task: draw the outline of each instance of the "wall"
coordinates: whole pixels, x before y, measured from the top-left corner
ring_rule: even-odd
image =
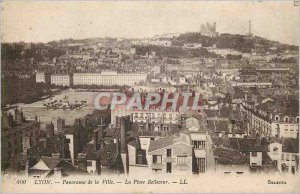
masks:
[[[262,165],[262,152],[256,152],[257,154],[257,156],[252,156],[252,152],[250,152],[250,165],[253,165],[251,164],[256,163],[256,165]]]

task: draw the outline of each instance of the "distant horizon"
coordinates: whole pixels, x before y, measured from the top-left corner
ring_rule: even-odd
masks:
[[[7,43],[15,43],[19,42],[32,43],[45,43],[69,39],[77,40],[91,38],[106,38],[143,39],[165,34],[176,33],[199,32],[201,24],[216,22],[217,26],[216,31],[221,34],[227,33],[232,34],[247,35],[249,30],[248,21],[252,21],[251,31],[253,35],[284,44],[299,46],[299,28],[299,18],[298,7],[293,6],[293,1],[272,1],[254,2],[246,1],[242,2],[226,1],[190,1],[186,2],[178,1],[159,2],[155,1],[140,1],[136,2],[128,1],[89,1],[85,2],[77,1],[7,1],[2,3],[3,10],[1,14],[1,41]]]
[[[134,37],[130,38],[124,37],[115,37],[111,36],[101,37],[95,37],[77,38],[71,38],[73,37],[67,38],[56,40],[52,40],[45,42],[27,42],[23,41],[13,42],[2,42],[2,44],[6,44],[21,43],[30,44],[28,43],[35,44],[46,44],[52,42],[58,42],[71,39],[75,41],[79,40],[90,39],[98,39],[96,38],[102,39],[106,39],[110,38],[115,39],[126,39],[128,40],[137,39],[141,40],[146,39],[150,39],[156,37],[154,36],[159,36],[169,34],[181,34],[192,33],[196,33],[198,32],[194,32],[188,31],[190,32],[175,33],[177,32],[173,33],[158,34],[151,37],[139,38]],[[261,38],[266,39],[273,42],[277,42],[284,45],[295,46],[299,47],[299,44],[290,44],[281,42],[276,40],[272,40],[265,37],[258,36],[254,34],[253,37],[257,37]],[[222,34],[228,34],[235,35],[248,36],[245,34],[237,34],[229,33],[223,32],[225,33],[219,33],[219,35]]]

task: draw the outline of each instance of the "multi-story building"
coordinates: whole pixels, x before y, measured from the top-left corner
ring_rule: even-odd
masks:
[[[131,116],[133,122],[144,123],[166,124],[175,124],[180,122],[181,120],[181,115],[179,111],[177,110],[168,109],[164,111],[163,110],[154,108],[145,110],[146,109],[131,108],[133,109],[126,109],[126,105],[122,106],[118,106],[113,110],[111,112],[111,123],[115,125],[116,123],[116,117],[129,116]],[[160,130],[159,128],[155,128],[155,130]]]
[[[2,144],[1,148],[2,154],[1,161],[2,168],[3,170],[9,167],[13,170],[19,171],[24,167],[26,159],[27,149],[34,145],[39,141],[40,127],[40,123],[37,119],[33,121],[26,121],[23,115],[23,112],[15,108],[14,118],[12,114],[6,115],[5,113],[2,117],[1,140]]]
[[[207,170],[208,162],[207,158],[208,158],[207,154],[210,154],[209,150],[211,147],[208,140],[208,134],[202,122],[200,126],[199,120],[193,117],[189,117],[191,118],[186,119],[184,123],[185,130],[189,133],[190,136],[194,154],[193,160],[195,160],[195,164],[196,164],[193,168],[193,172],[198,173],[205,173]]]
[[[194,173],[198,174],[201,173],[206,173],[208,168],[210,168],[211,164],[211,158],[213,157],[212,146],[208,133],[206,130],[204,123],[193,117],[190,117],[184,121],[184,132],[179,133],[159,139],[150,141],[149,149],[147,151],[148,156],[147,158],[149,167],[154,171],[160,171],[168,173],[185,173],[189,174]]]
[[[132,86],[140,82],[141,82],[145,81],[147,77],[147,73],[124,73],[120,74],[116,72],[104,72],[100,73],[74,73],[73,76],[74,85],[125,85]]]
[[[299,170],[299,140],[297,137],[296,139],[292,138],[285,138],[282,140],[276,140],[269,144],[268,148],[269,150],[268,154],[277,166],[279,172],[284,173],[290,173],[295,174],[300,171]]]
[[[39,83],[45,83],[45,73],[37,73],[36,76],[36,82]]]
[[[66,74],[52,74],[51,77],[51,84],[59,86],[70,86],[70,79],[71,81],[70,75]]]
[[[50,81],[50,74],[49,73],[45,73],[39,72],[37,73],[36,74],[36,83],[50,83],[51,79]]]
[[[151,141],[148,152],[149,155],[152,156],[152,160],[148,161],[148,165],[153,171],[157,172],[170,173],[187,174],[191,174],[193,169],[193,159],[192,161],[193,155],[193,148],[191,145],[191,141],[189,135],[182,133],[156,140]]]
[[[288,102],[281,102],[283,103],[272,101],[268,101],[255,106],[255,105],[250,103],[244,102],[243,105],[243,109],[245,113],[247,123],[249,132],[255,132],[261,134],[265,136],[278,137],[278,138],[285,137],[296,138],[299,131],[299,121],[298,108],[298,104],[297,100],[292,100]]]

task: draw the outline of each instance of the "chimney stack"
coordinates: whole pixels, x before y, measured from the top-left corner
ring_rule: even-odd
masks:
[[[261,142],[260,135],[257,134],[256,137],[256,141],[255,146],[260,147],[261,146]]]
[[[123,165],[124,173],[127,175],[129,172],[129,160],[127,147],[126,138],[126,129],[128,122],[129,118],[123,117],[121,117],[121,128],[120,126],[121,133],[120,131],[121,137],[121,157]]]
[[[104,136],[103,125],[99,125],[98,128],[98,141],[100,149],[103,149],[104,147]]]
[[[63,128],[65,125],[65,119],[59,117],[57,120],[57,133],[62,133],[63,132]]]
[[[99,147],[98,142],[98,130],[94,130],[94,151],[98,151]]]
[[[52,120],[50,124],[46,124],[46,136],[49,137],[53,137],[54,135],[54,126],[52,122]]]
[[[120,128],[121,132],[120,130],[121,138],[120,136],[121,142],[121,153],[126,153],[126,119],[125,117],[121,117],[121,126]]]
[[[78,153],[77,157],[77,161],[78,169],[83,172],[87,172],[87,161],[86,154],[80,153]]]
[[[12,127],[13,125],[13,116],[10,112],[8,116],[8,121],[9,127]]]
[[[15,112],[15,119],[18,123],[22,123],[23,119],[23,114],[22,109],[20,112],[16,107]]]

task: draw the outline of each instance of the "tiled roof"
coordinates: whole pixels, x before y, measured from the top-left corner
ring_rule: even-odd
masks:
[[[221,132],[223,131],[228,133],[229,131],[229,121],[227,120],[209,120],[208,123],[208,128],[214,132]]]
[[[183,133],[178,133],[180,134],[175,134],[171,136],[164,137],[164,138],[152,141],[150,143],[149,147],[148,152],[150,152],[167,147],[174,144],[178,142],[186,143],[187,144],[191,144],[190,140],[190,136]]]
[[[257,140],[253,138],[229,138],[230,147],[234,149],[238,150],[242,152],[253,152],[251,151],[261,152],[268,151],[266,147],[262,146],[262,143],[258,144]]]
[[[112,166],[116,161],[116,159],[119,153],[117,149],[117,144],[115,143],[111,143],[109,144],[105,144],[103,149],[99,151],[100,161],[101,159],[101,164],[107,166]]]
[[[55,168],[61,161],[61,159],[59,158],[55,158],[44,156],[42,156],[39,162],[32,167],[31,169],[38,170],[51,170]],[[47,166],[44,166],[45,165]]]
[[[213,153],[218,163],[218,164],[227,165],[245,165],[249,164],[249,158],[246,156],[245,156],[240,152],[236,150],[228,148],[222,147],[218,147],[214,149]]]

